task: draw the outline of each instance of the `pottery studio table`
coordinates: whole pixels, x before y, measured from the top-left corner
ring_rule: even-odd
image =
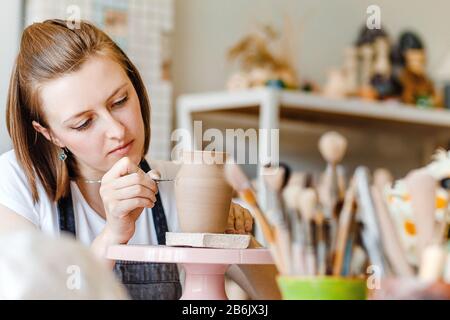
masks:
[[[263,248],[253,249],[224,249],[181,247],[138,245],[115,245],[109,247],[107,253],[107,258],[114,260],[135,261],[161,263],[174,263],[181,264],[185,271],[185,283],[181,300],[227,300],[225,289],[225,280],[224,275],[229,266],[233,264],[250,264],[254,265],[259,264],[274,264],[269,250]]]

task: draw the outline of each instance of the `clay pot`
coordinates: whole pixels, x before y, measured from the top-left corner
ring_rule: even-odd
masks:
[[[182,159],[183,164],[178,173],[175,180],[175,193],[179,224],[181,232],[208,233],[223,233],[227,227],[227,222],[232,196],[232,189],[228,184],[224,175],[224,166],[227,154],[226,153],[211,151],[190,151],[188,152],[183,152]]]

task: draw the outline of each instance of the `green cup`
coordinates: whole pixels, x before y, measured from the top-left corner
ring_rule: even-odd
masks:
[[[277,280],[282,296],[284,300],[363,300],[367,299],[367,287],[365,278],[350,278],[326,276],[309,277],[287,276],[278,276]]]

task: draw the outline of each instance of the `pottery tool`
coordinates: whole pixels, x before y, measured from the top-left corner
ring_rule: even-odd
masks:
[[[347,141],[345,137],[336,132],[332,131],[324,134],[320,138],[318,147],[321,154],[327,163],[326,176],[326,182],[329,194],[327,199],[329,207],[325,217],[330,219],[333,214],[334,207],[342,196],[342,189],[340,191],[337,174],[337,164],[341,162],[345,154],[347,147]]]
[[[247,177],[242,171],[240,167],[230,158],[226,160],[225,169],[225,177],[227,181],[239,195],[241,199],[251,207],[251,212],[254,218],[259,225],[271,251],[278,270],[282,273],[286,270],[283,264],[282,256],[276,246],[275,237],[273,228],[260,208],[257,202],[255,194]]]
[[[264,184],[267,189],[268,193],[271,198],[272,207],[270,211],[272,214],[268,216],[273,218],[272,223],[274,230],[275,241],[279,251],[282,256],[283,264],[285,267],[285,274],[292,274],[291,249],[291,225],[282,198],[282,192],[284,187],[286,186],[290,171],[286,165],[276,167],[264,166],[261,171],[264,179]]]
[[[293,274],[305,274],[304,259],[304,247],[303,243],[304,239],[303,225],[301,222],[301,216],[300,212],[298,208],[298,201],[301,191],[302,193],[301,181],[294,181],[290,180],[288,185],[283,191],[283,200],[285,204],[286,209],[289,213],[291,220],[292,229],[291,236],[292,265]]]
[[[373,185],[371,190],[378,220],[380,225],[381,241],[387,258],[396,276],[405,277],[410,277],[414,276],[414,270],[409,264],[404,250],[400,241],[399,236],[383,199],[380,189],[384,184],[377,186]]]
[[[307,188],[301,191],[300,196],[298,200],[298,205],[302,216],[303,226],[305,237],[305,269],[306,275],[312,276],[316,274],[316,263],[314,245],[312,231],[313,225],[313,220],[316,213],[317,205],[317,198],[316,191],[311,188]]]
[[[152,177],[152,180],[158,184],[158,183],[163,182],[167,182],[174,181],[174,179],[153,179]],[[98,184],[102,183],[102,180],[84,180],[85,183],[92,184]]]
[[[427,246],[431,244],[435,230],[434,226],[435,224],[436,196],[436,180],[423,168],[421,169],[413,170],[405,177],[405,182],[411,197],[411,204],[412,210],[415,220],[415,224],[417,228],[419,259],[422,260],[421,257],[423,251]]]
[[[336,209],[338,204],[341,200],[343,190],[340,190],[337,172],[337,164],[341,162],[345,154],[347,147],[347,142],[346,138],[336,132],[332,131],[324,134],[320,138],[318,147],[322,157],[326,160],[327,164],[324,180],[325,180],[324,193],[321,199],[324,209],[325,218],[324,223],[326,234],[327,256],[327,265],[331,266],[335,249],[337,230],[337,214]]]
[[[356,212],[355,212],[350,222],[349,231],[347,235],[347,239],[344,252],[343,263],[340,274],[340,276],[348,276],[350,275],[352,263],[355,257],[354,253],[356,247],[358,247],[360,243],[359,238],[360,240],[361,225],[356,218]]]
[[[383,256],[379,228],[370,188],[369,175],[369,170],[365,167],[361,166],[356,169],[354,174],[358,207],[359,209],[359,216],[363,224],[363,228],[361,236],[369,257],[371,263],[377,266],[381,271],[380,275],[384,275],[386,270],[386,265]]]
[[[339,218],[339,222],[336,243],[336,251],[333,263],[333,276],[340,276],[342,271],[344,256],[348,241],[348,237],[352,221],[354,215],[355,193],[355,184],[353,178],[348,189],[345,196],[343,208]]]
[[[201,233],[188,233],[170,232],[166,232],[166,246],[186,246],[193,247],[212,248],[235,249],[243,249],[248,248],[251,239],[251,235],[231,234]]]

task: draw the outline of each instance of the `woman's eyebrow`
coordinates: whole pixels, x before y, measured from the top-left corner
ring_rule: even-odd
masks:
[[[86,113],[90,112],[92,110],[84,110],[72,116],[63,122],[63,124],[65,124],[70,121],[81,116]],[[123,88],[129,83],[124,83],[114,90],[106,100],[107,101],[108,101],[115,95]]]

